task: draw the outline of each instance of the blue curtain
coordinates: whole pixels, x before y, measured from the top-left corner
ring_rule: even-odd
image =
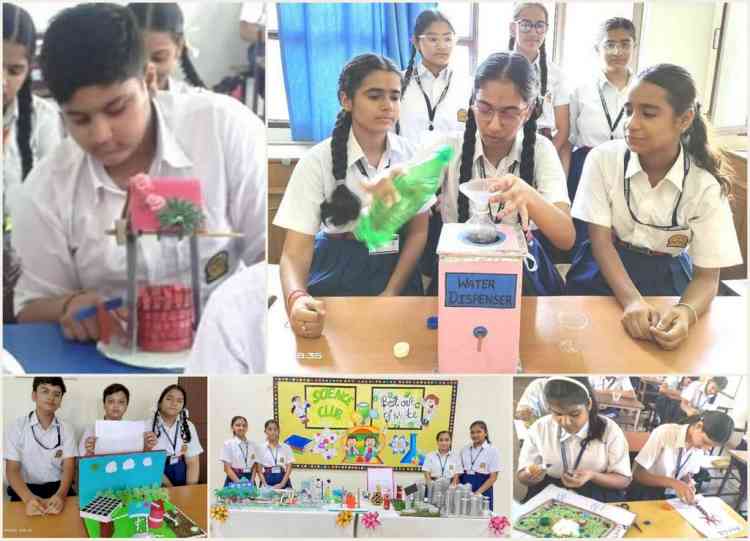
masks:
[[[339,106],[337,95],[337,83],[340,71],[349,59],[359,54],[370,52],[387,56],[404,70],[408,62],[410,50],[410,36],[417,15],[424,9],[435,7],[435,3],[364,3],[360,4],[340,3],[277,3],[281,56],[293,140],[320,141],[330,136]]]

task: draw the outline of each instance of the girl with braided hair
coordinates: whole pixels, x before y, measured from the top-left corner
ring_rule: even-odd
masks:
[[[541,133],[552,140],[567,174],[570,159],[569,128],[569,90],[562,70],[548,59],[545,39],[550,23],[547,7],[541,2],[515,2],[513,8],[513,19],[510,24],[510,36],[508,49],[523,54],[532,64],[540,80],[540,95],[542,99],[542,113],[536,125]]]
[[[536,121],[540,111],[538,96],[538,79],[529,61],[521,53],[493,53],[477,68],[466,127],[461,137],[454,136],[448,140],[456,150],[456,156],[449,166],[442,188],[441,211],[443,223],[465,222],[478,211],[459,189],[459,185],[474,178],[487,178],[494,194],[491,199],[490,210],[495,220],[515,224],[520,222],[529,240],[529,251],[536,259],[537,269],[532,272],[524,268],[523,293],[527,295],[555,295],[563,293],[563,281],[539,239],[543,238],[560,249],[569,249],[574,241],[574,229],[570,216],[565,175],[552,143],[547,138],[537,136]]]
[[[203,451],[195,427],[192,422],[188,420],[187,399],[186,392],[180,385],[173,384],[166,387],[162,392],[157,403],[157,409],[151,422],[147,422],[147,429],[156,434],[157,442],[154,450],[166,450],[167,456],[163,479],[164,486],[180,486],[198,483],[200,471],[199,456]]]
[[[708,308],[717,292],[721,268],[740,264],[742,259],[728,198],[731,172],[720,154],[709,142],[706,123],[701,115],[694,80],[684,68],[671,64],[661,64],[642,70],[630,87],[625,105],[625,139],[605,142],[593,149],[586,158],[572,214],[588,224],[589,237],[576,251],[567,278],[566,290],[574,295],[614,295],[623,309],[622,325],[633,338],[653,341],[665,349],[674,349],[686,339],[689,329]],[[681,296],[678,303],[660,311],[645,300],[644,296]]]
[[[342,107],[338,115],[332,136],[312,148],[296,165],[273,224],[288,229],[280,261],[281,278],[292,328],[297,335],[308,337],[321,336],[325,316],[324,304],[316,296],[366,296],[421,295],[422,289],[416,267],[427,237],[427,212],[434,202],[434,198],[403,227],[398,238],[383,248],[371,253],[352,233],[362,209],[370,204],[374,187],[384,184],[375,178],[393,178],[397,173],[394,167],[411,159],[413,154],[412,145],[392,131],[398,118],[401,94],[401,74],[390,60],[374,54],[363,54],[352,59],[340,73],[338,97]]]
[[[132,3],[127,6],[134,14],[143,32],[144,41],[149,62],[156,66],[157,84],[159,90],[181,93],[190,91],[196,88],[205,89],[206,86],[200,77],[190,58],[190,51],[185,37],[184,22],[184,17],[181,9],[177,3]],[[179,60],[182,71],[186,82],[178,81],[171,76]]]

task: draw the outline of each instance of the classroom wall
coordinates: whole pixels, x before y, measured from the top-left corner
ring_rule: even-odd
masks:
[[[401,379],[458,379],[458,386],[454,430],[454,449],[459,449],[469,442],[469,425],[478,418],[487,422],[492,443],[500,451],[502,470],[494,487],[495,509],[502,513],[510,513],[510,489],[512,432],[511,427],[511,378],[461,377],[418,376],[404,375]],[[248,438],[257,443],[264,443],[263,424],[268,419],[273,418],[272,376],[260,376],[247,379],[220,377],[210,377],[209,397],[211,416],[209,451],[209,485],[212,490],[222,486],[225,478],[220,457],[223,442],[231,437],[230,420],[235,415],[243,415],[248,418],[250,424]],[[318,477],[329,479],[334,483],[353,487],[366,485],[366,471],[352,471],[300,469],[293,472],[292,478],[298,487],[301,480]],[[409,472],[395,472],[396,482],[403,485],[423,478],[421,474]]]

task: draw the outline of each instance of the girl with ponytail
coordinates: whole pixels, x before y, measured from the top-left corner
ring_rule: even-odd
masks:
[[[132,3],[127,6],[134,14],[142,30],[148,59],[156,68],[158,90],[181,93],[193,90],[195,88],[206,88],[190,58],[190,50],[186,40],[184,26],[184,17],[181,9],[177,3]],[[179,60],[184,78],[187,84],[176,80],[171,76]]]
[[[549,377],[544,386],[544,395],[551,414],[537,420],[529,429],[518,459],[517,479],[528,488],[524,503],[540,492],[549,484],[572,490],[577,493],[606,503],[621,501],[624,497],[626,487],[631,483],[631,473],[628,444],[622,429],[611,419],[599,415],[596,396],[585,377]]]
[[[149,424],[151,431],[155,433],[157,438],[156,450],[166,450],[167,456],[163,479],[164,486],[181,486],[197,483],[200,475],[199,455],[203,452],[195,427],[192,422],[188,420],[187,399],[186,392],[180,385],[173,384],[166,387],[162,392],[157,403],[157,409],[152,420]]]
[[[562,70],[548,59],[545,40],[550,24],[550,17],[546,6],[541,2],[515,2],[513,8],[513,19],[510,24],[510,36],[508,49],[523,54],[532,64],[540,79],[540,95],[542,99],[542,113],[537,124],[538,131],[552,140],[567,174],[569,166],[571,148],[568,140],[570,132],[569,107],[569,90]]]
[[[684,68],[671,64],[659,64],[641,72],[630,87],[625,105],[625,139],[605,142],[592,150],[586,159],[573,209],[573,216],[588,223],[589,237],[575,252],[565,288],[573,295],[614,295],[623,309],[623,325],[632,338],[653,341],[665,349],[675,349],[687,338],[689,329],[708,308],[717,292],[721,268],[740,264],[742,259],[729,204],[731,173],[721,155],[709,142],[706,123],[701,114],[694,80]],[[679,302],[666,309],[658,310],[645,300],[644,296],[680,296]]]
[[[662,424],[651,433],[646,443],[635,458],[633,473],[634,482],[629,489],[628,500],[653,500],[670,498],[676,496],[688,504],[695,503],[696,491],[693,476],[699,473],[704,456],[711,448],[725,445],[734,432],[734,420],[725,413],[717,411],[708,411],[701,414],[686,418],[677,424]]]
[[[273,224],[288,229],[280,261],[281,279],[292,328],[297,335],[307,337],[321,336],[325,316],[324,304],[315,296],[421,295],[422,289],[416,267],[427,237],[427,212],[434,200],[430,201],[402,230],[398,238],[381,250],[369,254],[367,246],[355,239],[352,232],[362,209],[370,203],[377,177],[394,177],[397,173],[394,167],[411,159],[413,152],[411,145],[392,131],[399,116],[402,80],[400,72],[390,60],[374,54],[363,54],[352,59],[343,69],[339,78],[338,95],[341,105],[331,137],[312,148],[295,167]]]
[[[461,472],[458,481],[462,484],[471,484],[473,492],[489,498],[490,509],[493,510],[494,496],[494,485],[501,469],[501,463],[499,450],[491,444],[487,424],[482,420],[476,420],[470,426],[470,443],[463,447],[459,455]]]
[[[523,293],[527,295],[560,295],[563,289],[562,279],[549,256],[541,239],[563,250],[569,249],[574,243],[574,229],[570,214],[565,175],[554,147],[548,139],[537,136],[536,122],[540,111],[538,78],[529,61],[521,54],[504,52],[491,54],[476,70],[466,127],[462,135],[448,138],[448,142],[454,146],[456,157],[449,167],[442,187],[441,214],[444,223],[465,222],[478,211],[459,190],[459,185],[473,179],[484,178],[490,181],[490,190],[497,193],[491,198],[490,210],[495,221],[521,225],[529,238],[529,251],[536,259],[537,269],[533,272],[524,267]]]

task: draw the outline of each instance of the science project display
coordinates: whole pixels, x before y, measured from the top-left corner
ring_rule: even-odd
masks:
[[[168,490],[160,486],[166,458],[165,451],[149,451],[151,452],[115,454],[81,458],[79,464],[79,495],[80,515],[83,520],[88,536],[92,538],[116,538],[147,537],[180,538],[205,537],[205,532],[169,500]]]
[[[375,465],[384,465],[399,470],[420,471],[427,452],[435,448],[436,434],[442,430],[453,431],[458,384],[457,380],[389,380],[318,378],[293,378],[275,377],[273,381],[274,415],[280,426],[280,439],[291,447],[295,456],[295,468],[363,469]]]

